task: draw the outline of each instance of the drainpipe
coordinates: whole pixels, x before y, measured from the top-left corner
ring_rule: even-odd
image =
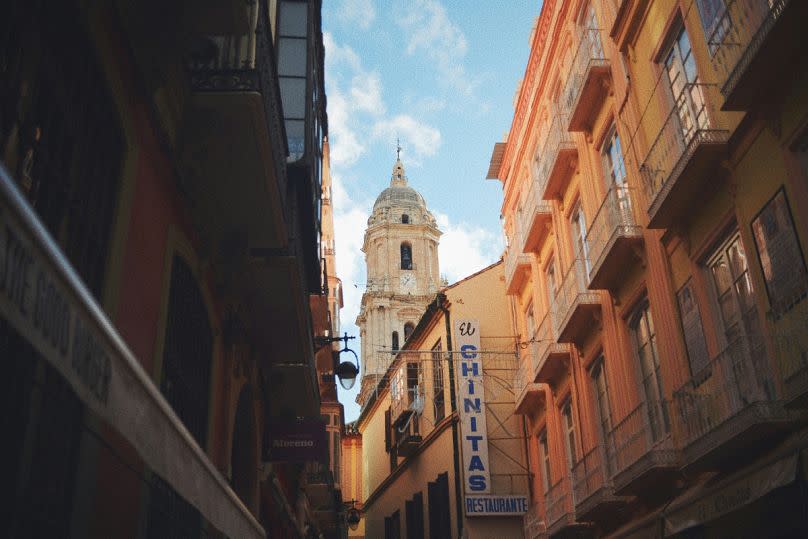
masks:
[[[440,308],[444,315],[446,332],[446,343],[448,355],[449,376],[450,388],[450,408],[453,415],[457,413],[454,367],[453,366],[452,329],[450,316],[450,312],[445,306],[446,301],[445,297],[441,293],[435,301],[440,301]],[[459,414],[457,420],[452,420],[452,427],[453,456],[454,470],[454,476],[456,503],[456,513],[458,533],[457,538],[462,537],[462,517],[463,513],[462,496],[460,481],[460,459],[458,443],[458,426]]]

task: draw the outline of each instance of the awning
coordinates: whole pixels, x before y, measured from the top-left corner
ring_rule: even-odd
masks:
[[[742,508],[778,488],[786,486],[795,481],[797,474],[798,453],[793,451],[790,455],[757,467],[752,470],[743,470],[711,484],[709,480],[686,491],[671,503],[665,513],[665,535],[670,536],[692,527],[701,525]]]
[[[14,184],[4,168],[0,164],[0,316],[36,349],[47,362],[66,379],[79,399],[91,410],[113,427],[132,445],[146,464],[173,487],[182,497],[198,509],[210,523],[230,537],[253,538],[265,537],[264,530],[238,498],[178,418],[97,304]]]

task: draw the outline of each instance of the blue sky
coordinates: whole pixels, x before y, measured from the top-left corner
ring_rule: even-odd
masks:
[[[513,99],[527,61],[530,32],[540,9],[541,1],[511,0],[500,2],[433,0],[324,0],[323,25],[326,54],[326,80],[336,236],[337,272],[343,282],[345,305],[341,313],[342,331],[358,336],[355,322],[365,281],[364,255],[360,250],[367,219],[376,195],[389,184],[397,138],[401,138],[402,158],[411,185],[423,194],[443,233],[439,250],[441,272],[451,283],[497,260],[504,249],[498,211],[502,200],[501,183],[485,179],[493,144],[504,139],[513,115]],[[354,401],[356,391],[340,392],[348,422],[358,417],[359,410]],[[360,343],[356,340],[350,345],[358,350]]]

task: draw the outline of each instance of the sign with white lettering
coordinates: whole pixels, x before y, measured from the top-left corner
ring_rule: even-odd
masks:
[[[490,493],[490,480],[485,400],[483,381],[483,365],[480,350],[480,329],[478,320],[457,320],[454,325],[455,341],[460,353],[456,363],[457,374],[459,413],[461,424],[462,448],[465,484],[465,492],[477,494]]]
[[[466,516],[494,516],[523,515],[528,511],[529,505],[527,496],[519,495],[486,496],[466,495],[464,504]]]
[[[265,461],[280,461],[297,462],[316,461],[327,464],[328,460],[328,439],[324,422],[319,418],[308,418],[304,419],[283,421],[276,420],[271,422],[270,427],[266,431],[267,440],[264,445],[265,455]]]

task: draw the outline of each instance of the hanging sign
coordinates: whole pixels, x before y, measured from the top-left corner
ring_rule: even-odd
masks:
[[[471,495],[466,495],[464,504],[465,514],[468,516],[514,516],[523,515],[527,512],[529,505],[527,496],[521,495],[485,495],[481,496]]]
[[[455,320],[454,327],[456,349],[460,352],[456,363],[458,387],[459,414],[461,422],[462,449],[465,486],[465,492],[469,494],[485,494],[490,492],[490,480],[486,418],[482,357],[480,351],[480,330],[478,320]]]

